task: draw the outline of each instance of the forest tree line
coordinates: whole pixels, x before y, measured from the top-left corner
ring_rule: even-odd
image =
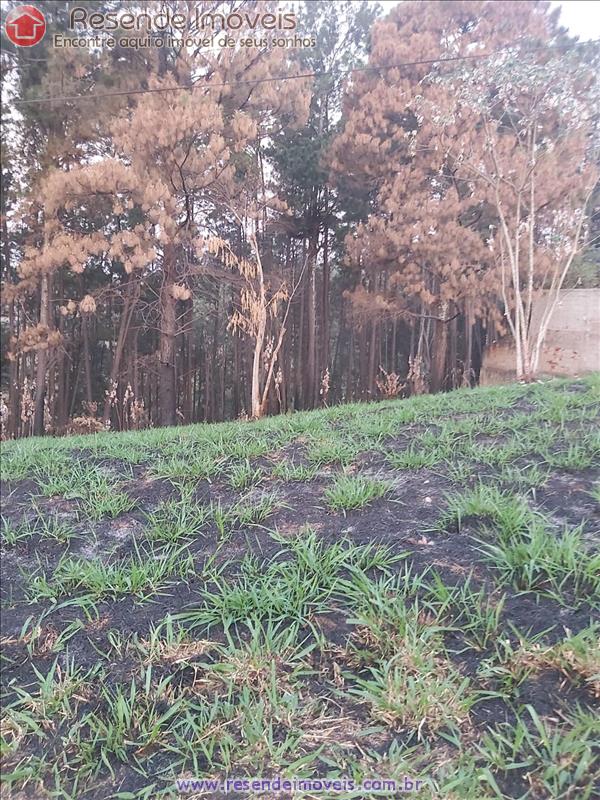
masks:
[[[124,429],[259,416],[353,400],[438,391],[477,383],[484,348],[504,334],[515,342],[515,376],[526,381],[536,377],[544,336],[561,287],[598,284],[598,43],[579,43],[561,26],[559,14],[545,2],[426,2],[397,4],[387,15],[373,3],[311,2],[297,6],[298,32],[315,38],[315,47],[147,48],[54,48],[51,33],[65,31],[69,7],[64,1],[43,3],[49,31],[36,48],[3,48],[2,236],[3,332],[2,428],[4,437]],[[173,2],[144,3],[144,8],[220,13],[279,5],[253,2]],[[136,3],[98,2],[99,11],[136,10]],[[541,317],[533,321],[532,307],[541,289],[546,302]],[[237,30],[234,37],[252,36],[252,30]]]

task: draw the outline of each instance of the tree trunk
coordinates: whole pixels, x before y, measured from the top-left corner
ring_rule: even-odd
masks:
[[[266,322],[265,315],[261,313],[254,345],[252,369],[251,406],[251,418],[258,419],[262,414],[260,379],[261,365],[261,359],[266,327]]]
[[[371,323],[371,333],[369,347],[369,357],[367,394],[370,399],[375,395],[375,385],[377,366],[376,362],[377,342],[377,335],[378,323],[374,318]]]
[[[440,315],[441,319],[434,322],[433,349],[431,364],[431,375],[430,388],[433,393],[442,390],[444,385],[447,357],[448,343],[448,325],[445,321],[447,314],[447,303],[443,303]]]
[[[329,366],[330,352],[330,304],[329,300],[330,286],[329,242],[329,229],[326,216],[323,240],[323,274],[322,297],[322,323],[321,344],[322,348],[321,363],[321,369],[325,369]],[[328,199],[329,193],[327,190],[325,207],[327,213],[328,207]]]
[[[473,370],[473,323],[473,309],[472,300],[469,298],[465,300],[465,353],[462,383],[463,387],[468,387],[472,386]]]
[[[232,336],[233,358],[232,393],[233,414],[236,418],[239,417],[241,410],[241,398],[240,385],[241,367],[240,358],[239,335],[235,331]]]
[[[307,298],[308,302],[307,315],[307,345],[305,379],[305,407],[312,408],[316,405],[318,392],[316,374],[317,370],[316,359],[316,261],[318,246],[318,229],[316,235],[311,236],[309,243],[307,278]]]
[[[20,415],[19,368],[21,361],[20,355],[15,354],[14,358],[9,361],[9,379],[8,398],[9,418],[6,434],[8,438],[17,437],[19,430]],[[9,308],[9,332],[17,338],[19,333],[18,314],[15,301],[11,301]]]
[[[212,338],[210,357],[210,385],[207,385],[208,407],[209,411],[207,417],[211,421],[216,421],[219,417],[218,389],[219,371],[219,349],[218,345],[219,341],[221,300],[221,289],[219,285],[217,292],[215,312],[213,321]]]
[[[44,434],[44,413],[46,390],[46,378],[49,356],[49,346],[37,351],[36,385],[33,435],[40,436]],[[51,297],[50,274],[43,274],[41,279],[40,302],[40,324],[50,330],[51,322],[51,314],[50,303]]]
[[[449,341],[449,366],[451,385],[452,389],[458,388],[458,381],[457,364],[458,360],[457,323],[457,318],[455,317],[446,325],[449,329],[448,333]]]
[[[91,365],[91,355],[89,343],[89,315],[84,313],[81,319],[81,325],[83,344],[83,353],[85,380],[85,389],[86,401],[88,405],[88,413],[91,413],[91,406],[93,399]]]
[[[116,389],[120,373],[122,359],[130,323],[139,295],[139,283],[130,277],[128,280],[126,288],[126,295],[120,319],[119,331],[114,355],[111,367],[108,390],[106,394],[103,412],[103,423],[107,427],[111,414],[111,396],[114,389]]]
[[[296,364],[295,387],[296,404],[298,408],[302,408],[305,394],[303,383],[304,347],[305,317],[305,292],[301,292],[300,297],[300,301],[298,315],[298,328],[297,341]]]
[[[159,357],[159,422],[161,426],[174,426],[177,420],[176,373],[175,365],[177,324],[176,313],[176,300],[172,294],[173,256],[170,246],[165,249],[165,261],[163,278],[159,298],[160,308]]]
[[[181,389],[183,412],[185,423],[188,424],[192,422],[193,418],[193,377],[194,373],[193,354],[193,302],[191,298],[188,300],[184,301],[185,305],[183,328],[182,334],[181,359],[183,366],[181,373]]]

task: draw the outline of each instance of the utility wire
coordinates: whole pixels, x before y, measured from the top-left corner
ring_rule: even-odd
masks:
[[[85,100],[98,100],[111,97],[158,93],[173,91],[191,91],[201,88],[208,90],[224,88],[230,86],[256,85],[291,80],[349,74],[356,72],[379,71],[415,66],[441,64],[454,62],[490,58],[516,46],[520,43],[515,42],[489,53],[458,56],[445,58],[417,60],[385,65],[360,66],[338,71],[308,72],[291,75],[274,76],[257,79],[231,81],[209,84],[203,84],[199,82],[193,85],[181,85],[140,89],[124,90],[88,95],[72,95],[44,97],[13,101],[13,105],[22,105],[38,103],[67,102]],[[600,43],[600,39],[564,45],[547,46],[547,45],[529,48],[519,53],[525,53],[543,50],[548,51],[571,49],[580,46]]]

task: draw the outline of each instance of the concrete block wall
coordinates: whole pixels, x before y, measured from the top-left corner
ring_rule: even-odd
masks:
[[[539,377],[560,376],[577,376],[600,370],[600,289],[571,289],[563,291],[550,322],[540,363]],[[505,337],[500,341],[487,349],[484,355],[480,377],[480,384],[487,385],[509,382],[515,380],[515,349],[510,337]],[[543,310],[545,301],[543,294],[534,305],[533,318],[539,317]]]

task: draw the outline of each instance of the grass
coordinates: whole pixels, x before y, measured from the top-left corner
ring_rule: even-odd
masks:
[[[543,644],[544,636],[540,634],[533,636],[521,636],[515,641],[505,639],[494,642],[494,655],[481,662],[478,673],[483,682],[507,698],[519,698],[519,687],[532,677],[548,670],[555,670],[565,677],[569,685],[586,687],[594,697],[600,697],[600,631],[597,624],[593,623],[576,634],[568,633],[564,638],[551,645]]]
[[[522,497],[510,492],[504,492],[496,486],[478,483],[474,487],[463,492],[447,495],[447,508],[439,519],[438,526],[441,531],[453,527],[460,533],[465,521],[479,518],[494,523],[507,539],[519,533],[534,519],[535,515]]]
[[[1,523],[2,526],[0,534],[2,545],[6,548],[13,548],[19,543],[33,536],[34,531],[30,526],[21,524],[16,525],[6,518],[2,516]]]
[[[248,459],[238,464],[234,464],[231,468],[228,475],[230,485],[233,489],[240,490],[248,488],[261,482],[263,476],[261,469],[255,469],[251,466],[250,461]]]
[[[505,601],[505,594],[494,597],[487,593],[484,587],[478,589],[473,587],[472,576],[459,586],[448,587],[438,573],[434,573],[424,593],[426,604],[438,618],[461,630],[468,645],[483,651],[495,640],[502,628],[501,619]]]
[[[327,436],[317,437],[311,442],[307,452],[307,458],[310,464],[316,467],[335,464],[344,467],[349,466],[359,452],[359,445],[351,438],[335,437],[332,432]]]
[[[592,780],[600,779],[600,770],[595,752],[600,726],[597,716],[578,708],[564,722],[557,725],[541,719],[533,707],[527,705],[523,714],[519,716],[515,724],[502,725],[485,735],[479,749],[487,765],[484,771],[484,777],[497,796],[502,797],[502,792],[494,775],[494,771],[505,775],[514,772],[520,777],[524,788],[529,785],[529,795],[561,799],[576,798],[592,799],[595,789]]]
[[[561,603],[576,603],[583,601],[598,607],[600,603],[600,553],[589,548],[584,541],[583,526],[558,532],[544,515],[532,509],[523,496],[501,491],[498,487],[479,484],[464,493],[448,496],[447,508],[438,523],[439,530],[455,526],[459,532],[465,521],[478,519],[484,521],[488,539],[475,538],[479,551],[493,568],[498,571],[502,583],[512,584],[518,591],[547,591]]]
[[[599,440],[597,436],[600,378],[592,375],[576,384],[566,381],[488,388],[370,404],[353,404],[264,420],[3,443],[2,473],[6,500],[0,535],[2,562],[2,721],[0,739],[4,795],[28,798],[148,800],[173,797],[176,778],[266,775],[328,779],[424,781],[416,795],[427,800],[523,800],[596,798],[600,781],[597,710],[600,688]],[[348,797],[372,796],[359,787]]]
[[[524,591],[547,590],[561,602],[572,597],[574,602],[582,600],[600,607],[600,553],[588,551],[583,541],[580,529],[567,530],[557,535],[540,524],[530,527],[520,535],[499,540],[495,543],[481,542],[481,551],[494,568],[498,570],[502,581],[512,583],[516,589]]]
[[[61,495],[66,499],[77,499],[81,501],[81,509],[91,520],[98,520],[104,517],[114,518],[135,507],[135,501],[119,488],[120,484],[97,466],[87,466],[77,463],[72,470],[59,463],[52,463],[43,468],[34,468],[33,473],[42,495],[50,497]]]
[[[335,590],[338,577],[346,568],[359,567],[364,563],[386,566],[395,559],[384,549],[377,551],[369,545],[360,547],[343,540],[327,549],[313,531],[307,530],[292,545],[284,558],[279,557],[266,561],[258,561],[255,557],[247,556],[240,564],[233,577],[227,580],[223,573],[228,565],[223,565],[220,571],[208,576],[207,584],[198,592],[201,602],[197,607],[177,615],[178,620],[191,627],[223,625],[226,630],[232,625],[251,619],[262,619],[277,623],[286,620],[309,623],[315,613],[325,613]]]
[[[146,537],[151,541],[166,542],[175,542],[201,535],[204,528],[210,517],[210,508],[195,503],[190,496],[175,500],[162,501],[155,510],[146,515]]]
[[[421,653],[411,652],[410,660],[405,660],[401,653],[375,667],[371,667],[369,678],[356,678],[352,694],[368,706],[375,720],[381,720],[393,730],[402,731],[408,728],[418,740],[435,735],[443,728],[457,728],[465,723],[475,698],[469,694],[469,679],[461,676],[447,661]]]
[[[168,578],[175,576],[183,578],[193,570],[193,561],[189,556],[185,556],[183,548],[171,548],[161,551],[146,550],[142,551],[136,550],[135,554],[113,563],[108,563],[100,559],[84,559],[67,556],[61,559],[51,575],[44,571],[30,579],[27,589],[28,598],[35,603],[44,600],[55,601],[60,598],[81,593],[95,600],[107,598],[115,599],[124,595],[130,595],[142,599],[148,598],[165,585]]]
[[[208,512],[213,521],[221,540],[229,538],[235,530],[245,526],[259,525],[272,515],[278,504],[278,497],[276,493],[265,492],[257,496],[242,498],[235,503],[227,506],[222,505],[220,500],[210,505]]]
[[[441,462],[449,455],[445,449],[422,450],[414,445],[403,451],[397,452],[393,451],[386,454],[387,461],[393,468],[403,470],[417,470],[425,467],[430,468]]]
[[[325,491],[325,500],[330,509],[334,511],[349,511],[363,508],[390,491],[390,485],[384,481],[366,478],[359,475],[341,475],[336,477],[331,485]]]
[[[312,481],[317,475],[319,469],[315,466],[308,466],[301,464],[294,464],[287,461],[282,461],[275,465],[272,475],[286,482],[297,482]]]

